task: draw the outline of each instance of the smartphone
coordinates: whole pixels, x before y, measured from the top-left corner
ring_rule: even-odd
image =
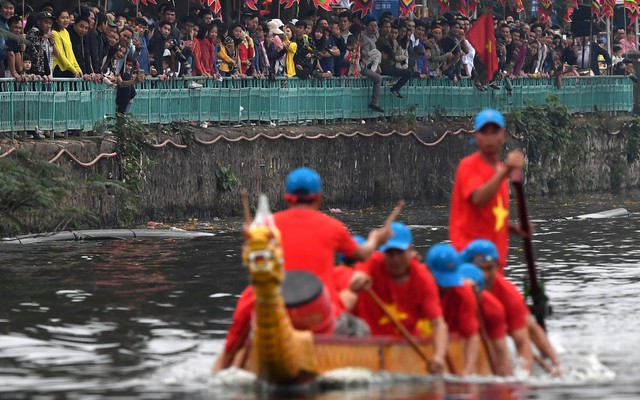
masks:
[[[567,38],[566,34],[563,34],[562,37],[563,40],[566,40]]]
[[[133,35],[133,39],[137,40],[138,41],[140,40],[140,36],[139,32],[135,31]]]

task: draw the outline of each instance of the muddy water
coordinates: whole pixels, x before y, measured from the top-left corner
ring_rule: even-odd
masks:
[[[222,221],[215,237],[192,240],[148,240],[57,243],[38,245],[0,245],[0,398],[76,399],[125,398],[152,399],[175,398],[220,398],[249,399],[266,396],[253,391],[252,378],[236,370],[214,378],[208,373],[229,325],[236,298],[248,281],[239,261],[240,237],[238,231],[239,221]],[[524,382],[445,382],[367,374],[362,371],[348,371],[330,381],[339,391],[322,391],[305,397],[319,399],[505,398],[539,398],[634,399],[640,397],[640,379],[634,369],[640,361],[640,335],[636,332],[640,322],[640,241],[640,213],[640,203],[631,195],[616,197],[603,195],[566,199],[545,199],[529,205],[537,232],[534,244],[555,314],[548,320],[548,329],[561,354],[567,374],[559,380],[541,376]],[[432,244],[446,239],[447,206],[409,207],[401,219],[413,227],[417,247],[422,253]],[[386,209],[335,213],[356,233],[365,233],[368,228],[383,221]],[[599,220],[580,220],[568,217],[622,206],[632,211],[631,217]],[[522,252],[515,240],[510,251],[509,276],[520,286],[525,275]]]

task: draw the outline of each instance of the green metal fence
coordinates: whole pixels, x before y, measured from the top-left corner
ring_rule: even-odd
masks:
[[[55,79],[52,83],[36,82],[17,82],[12,79],[0,79],[0,131],[11,132],[26,130],[33,130],[37,128],[60,131],[73,130],[86,130],[93,129],[96,122],[104,120],[105,116],[115,112],[115,91],[105,85],[73,79]]]
[[[162,81],[151,79],[136,86],[137,93],[131,112],[143,123],[168,123],[176,121],[214,122],[229,123],[244,121],[285,124],[308,120],[335,121],[370,118],[382,115],[368,110],[373,84],[367,79],[342,79],[314,80],[280,79],[274,82],[266,80],[204,80],[197,78]],[[392,97],[389,89],[394,80],[388,78],[384,79],[380,104],[385,110],[384,116],[393,116],[411,111],[418,116],[445,114],[449,116],[471,116],[487,106],[504,111],[524,106],[529,103],[544,103],[549,95],[554,95],[573,112],[590,112],[596,110],[610,112],[631,112],[633,108],[633,83],[627,77],[567,77],[562,79],[562,88],[558,89],[552,79],[519,79],[513,82],[513,92],[509,93],[503,88],[499,90],[478,91],[470,80],[463,80],[455,84],[447,79],[412,80],[402,89],[403,99]],[[0,79],[0,131],[11,132],[40,128],[47,130],[90,130],[107,115],[115,114],[115,90],[104,85],[70,79],[57,79],[52,83],[21,83],[8,79]],[[202,88],[193,88],[193,82],[201,83]]]

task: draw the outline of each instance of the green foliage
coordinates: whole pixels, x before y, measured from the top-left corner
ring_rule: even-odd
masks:
[[[393,117],[394,122],[404,125],[408,127],[413,127],[417,119],[416,112],[418,105],[416,104],[411,104],[406,107],[404,112],[400,111],[399,115]]]
[[[152,142],[156,139],[155,135],[149,131],[148,127],[144,125],[139,121],[133,119],[131,115],[118,114],[117,116],[108,118],[113,133],[116,139],[116,151],[118,155],[119,170],[119,174],[118,178],[129,191],[127,195],[125,195],[118,213],[118,225],[122,227],[129,227],[135,221],[135,217],[139,212],[137,205],[137,194],[141,188],[141,183],[146,180],[147,166],[151,162],[144,150],[147,143]]]
[[[567,192],[571,193],[579,190],[591,177],[585,172],[584,167],[589,151],[589,140],[595,133],[596,129],[592,124],[579,121],[569,113],[568,109],[554,96],[549,96],[545,104],[530,104],[524,108],[512,110],[507,116],[509,129],[522,138],[527,159],[527,165],[526,176],[532,186],[543,194],[549,191]],[[536,181],[535,177],[542,178]]]
[[[621,190],[624,182],[627,176],[628,168],[625,158],[621,155],[613,152],[607,159],[610,169],[610,187],[612,191],[617,192]]]
[[[115,122],[113,132],[116,138],[116,149],[120,166],[120,174],[119,179],[124,183],[128,185],[131,190],[136,191],[140,188],[140,183],[146,178],[145,173],[145,165],[150,161],[144,151],[145,144],[155,138],[146,126],[139,121],[135,120],[129,115],[118,114],[115,118],[109,117]]]
[[[24,150],[19,150],[10,157],[0,159],[0,234],[9,232],[25,233],[29,227],[37,229],[54,226],[54,230],[64,229],[70,226],[78,226],[95,220],[93,214],[86,210],[62,206],[69,195],[77,193],[81,188],[81,183],[67,179],[58,166],[47,162],[32,159],[30,154]]]
[[[236,190],[239,187],[240,183],[239,179],[236,177],[229,167],[225,166],[218,162],[216,164],[216,170],[215,174],[216,178],[216,185],[219,190],[224,191]]]
[[[626,140],[626,147],[625,149],[627,162],[630,164],[640,159],[640,117],[636,117],[629,124],[625,126],[622,132]]]
[[[193,153],[194,146],[196,142],[196,138],[194,130],[192,126],[189,122],[181,121],[176,122],[172,122],[170,125],[171,133],[180,135],[182,144],[187,145],[191,152]]]
[[[446,107],[442,106],[435,106],[434,109],[434,113],[431,115],[433,120],[437,123],[439,122],[443,122],[446,120],[447,116],[447,111]]]

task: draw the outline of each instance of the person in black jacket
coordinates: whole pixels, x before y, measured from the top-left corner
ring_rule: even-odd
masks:
[[[69,29],[68,29],[73,52],[83,75],[84,80],[92,78],[93,70],[91,57],[90,44],[87,35],[89,31],[89,18],[84,15],[80,15],[75,18],[74,25]]]
[[[611,66],[612,62],[609,53],[594,41],[590,42],[587,41],[587,37],[578,37],[576,40],[576,46],[574,46],[574,51],[578,68],[583,69],[590,69],[596,76],[601,74],[600,72],[598,60],[599,56],[602,55],[608,68]],[[586,43],[585,47],[582,43]]]

